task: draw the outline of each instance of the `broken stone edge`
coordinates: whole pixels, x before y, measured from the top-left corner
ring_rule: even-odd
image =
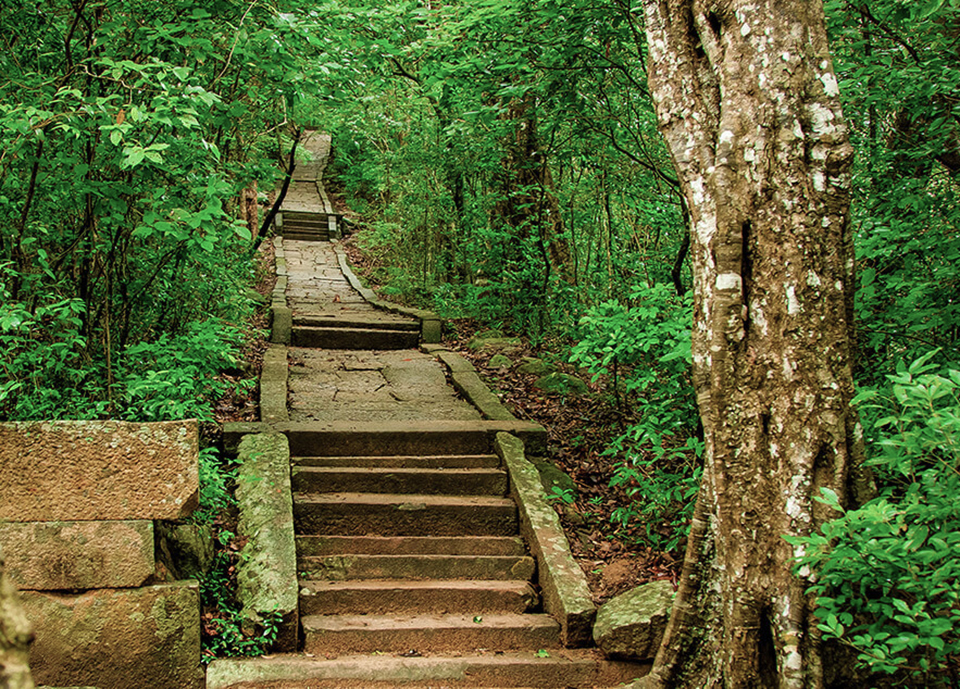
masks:
[[[592,599],[585,575],[574,559],[557,514],[545,499],[539,473],[534,465],[526,459],[523,440],[505,432],[499,432],[495,438],[495,450],[509,473],[511,494],[519,508],[521,533],[537,561],[539,577],[546,612],[553,616],[561,624],[561,642],[568,648],[592,646],[593,642],[593,627],[597,611]]]
[[[282,344],[271,344],[264,355],[263,364],[260,379],[260,392],[259,401],[261,421],[268,423],[278,423],[290,421],[287,406],[288,369],[288,355],[287,346]]]
[[[275,269],[277,276],[277,281],[271,295],[270,318],[271,331],[270,342],[275,344],[290,345],[292,330],[292,310],[288,307],[286,299],[286,292],[288,280],[288,273],[283,244],[282,236],[275,236],[273,240],[275,256]]]
[[[352,287],[369,303],[376,308],[393,313],[418,319],[421,326],[421,343],[434,344],[441,342],[442,336],[442,322],[439,316],[433,312],[426,310],[412,308],[381,300],[374,291],[363,286],[350,267],[344,250],[338,243],[333,242],[340,269]]]
[[[499,421],[517,421],[516,417],[501,403],[499,399],[486,385],[479,376],[473,365],[461,355],[452,351],[439,349],[433,352],[444,364],[447,368],[452,382],[457,391],[480,411],[484,418]]]
[[[248,538],[241,555],[238,567],[238,597],[244,618],[254,623],[261,622],[263,613],[280,613],[282,617],[274,650],[285,652],[296,652],[298,636],[298,584],[290,469],[290,453],[288,439],[278,432],[243,436],[240,442],[238,455],[241,465],[238,473],[236,494],[239,511],[238,533]]]

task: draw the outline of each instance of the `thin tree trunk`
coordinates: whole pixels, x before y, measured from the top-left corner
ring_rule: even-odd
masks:
[[[847,504],[862,453],[850,401],[852,395],[850,307],[854,288],[849,237],[850,167],[852,156],[826,41],[822,4],[817,0],[645,0],[649,50],[649,82],[661,128],[675,163],[691,217],[691,258],[694,275],[693,373],[704,430],[705,468],[673,616],[646,686],[809,689],[833,685],[837,667],[826,663],[811,599],[804,593],[811,581],[792,574],[793,550],[782,536],[809,534],[832,516],[815,499],[823,488],[833,489]]]
[[[33,638],[32,627],[23,610],[15,587],[5,572],[3,554],[0,550],[0,689],[33,689],[34,685],[28,665],[28,650]]]
[[[292,179],[292,176],[296,166],[295,157],[296,150],[302,135],[302,129],[298,128],[296,131],[289,155],[289,160],[284,181],[273,205],[265,218],[258,234],[253,238],[252,253],[258,249],[275,218],[284,200]]]

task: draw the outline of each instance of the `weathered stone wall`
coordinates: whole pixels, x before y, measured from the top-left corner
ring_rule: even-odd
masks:
[[[6,574],[0,574],[0,653],[5,653],[12,632],[4,628],[6,587],[19,586],[24,614],[33,624],[35,639],[28,655],[36,681],[53,686],[93,686],[114,689],[187,689],[201,686],[199,588],[194,580],[148,586],[156,581],[155,520],[177,520],[188,516],[198,501],[198,429],[196,421],[147,423],[58,421],[0,424],[0,547],[7,553]],[[3,673],[18,666],[0,659],[0,688],[7,689]],[[9,684],[18,689],[31,685]],[[21,656],[27,646],[19,643]]]
[[[149,423],[55,421],[0,423],[0,521],[24,522],[29,521],[154,519],[177,519],[187,515],[196,507],[198,486],[198,435],[196,421]]]

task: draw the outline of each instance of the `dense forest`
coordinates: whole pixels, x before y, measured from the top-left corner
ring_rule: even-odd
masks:
[[[0,2],[0,419],[111,418],[148,421],[192,417],[213,423],[216,401],[254,385],[244,374],[243,348],[255,336],[260,241],[271,232],[247,212],[251,197],[268,209],[303,129],[322,129],[334,137],[330,182],[336,187],[371,282],[388,298],[434,310],[452,323],[522,337],[541,354],[581,372],[615,418],[605,439],[611,489],[622,500],[611,519],[631,532],[634,545],[681,552],[701,475],[704,436],[691,369],[695,276],[691,267],[691,204],[661,129],[647,77],[651,58],[643,9],[626,0],[500,0],[377,2],[334,0],[41,0],[30,5]],[[797,572],[812,572],[820,635],[849,647],[864,668],[919,687],[960,682],[960,359],[960,101],[960,5],[954,0],[825,0],[827,28],[843,110],[852,146],[850,226],[856,255],[852,361],[862,438],[875,490],[854,502],[825,489],[818,498],[834,517],[819,531],[792,537]],[[208,481],[222,487],[224,480],[209,451]]]

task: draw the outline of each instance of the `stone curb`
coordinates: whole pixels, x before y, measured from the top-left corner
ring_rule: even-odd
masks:
[[[298,606],[299,600],[290,470],[290,453],[287,438],[274,432],[243,436],[239,449],[240,468],[238,472],[236,494],[239,511],[238,533],[249,538],[241,554],[238,570],[238,600],[242,604],[244,617],[254,623],[259,622],[263,613],[279,612],[283,616],[274,649],[283,652],[296,652],[298,640]]]
[[[277,276],[277,281],[271,295],[270,320],[271,330],[270,343],[290,345],[292,329],[292,312],[286,302],[286,291],[288,280],[287,266],[283,246],[283,238],[277,235],[273,240],[275,255],[275,268]]]
[[[442,321],[434,312],[407,307],[382,300],[371,290],[363,286],[350,267],[345,252],[338,244],[334,243],[334,249],[338,258],[339,267],[353,288],[359,292],[365,300],[378,309],[418,319],[421,325],[421,343],[434,344],[441,342],[442,337]]]
[[[287,408],[287,393],[288,373],[287,346],[280,344],[272,344],[265,353],[263,363],[260,380],[260,420],[267,423],[277,423],[289,421],[289,414]]]
[[[502,431],[496,435],[495,449],[508,470],[512,496],[518,504],[521,532],[537,561],[539,577],[546,612],[552,615],[561,624],[561,640],[565,647],[585,647],[593,644],[592,630],[597,611],[593,603],[585,576],[573,558],[567,539],[554,509],[546,502],[539,474],[535,466],[526,459],[523,440]]]
[[[514,421],[518,419],[505,407],[480,378],[472,364],[458,353],[445,350],[440,350],[433,353],[447,366],[451,379],[457,391],[479,410],[486,419],[502,421]]]

